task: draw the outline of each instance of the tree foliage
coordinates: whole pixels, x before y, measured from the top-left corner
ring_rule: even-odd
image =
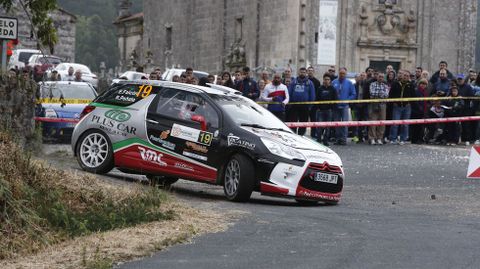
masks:
[[[94,71],[99,71],[100,62],[105,62],[107,68],[113,68],[118,64],[119,58],[119,53],[115,27],[113,23],[117,17],[119,0],[84,0],[80,1],[64,0],[58,0],[59,5],[63,8],[77,15],[78,17],[76,35],[76,51],[75,58],[77,62],[82,63],[90,67]],[[131,12],[139,12],[142,8],[142,0],[131,0],[133,4]]]
[[[34,26],[36,30],[36,34],[38,39],[42,45],[47,46],[52,50],[57,41],[56,31],[54,27],[52,19],[47,15],[52,11],[57,8],[57,0],[0,0],[0,4],[7,12],[15,5],[19,4],[27,11]]]

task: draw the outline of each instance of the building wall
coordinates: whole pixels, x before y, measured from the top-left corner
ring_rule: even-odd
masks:
[[[143,45],[152,51],[154,64],[169,68],[174,64],[184,67],[191,66],[196,69],[214,72],[227,68],[226,63],[232,49],[240,47],[245,53],[246,64],[252,68],[265,67],[280,69],[290,65],[295,69],[300,66],[313,65],[317,67],[317,73],[325,71],[328,67],[316,65],[317,53],[317,44],[315,38],[318,31],[319,11],[319,0],[181,0],[177,1],[157,0],[144,0],[145,26]],[[448,60],[450,70],[454,72],[463,72],[474,65],[477,0],[460,0],[453,3],[448,0],[397,0],[397,4],[392,7],[393,14],[398,17],[399,23],[390,33],[385,34],[377,21],[378,16],[385,14],[385,5],[376,0],[338,0],[337,41],[336,66],[346,66],[351,71],[362,71],[373,61],[399,61],[402,68],[413,70],[417,66],[421,66],[428,70],[436,70],[439,60]],[[166,27],[172,27],[172,50],[166,50]],[[241,40],[238,31],[238,20],[242,21]]]

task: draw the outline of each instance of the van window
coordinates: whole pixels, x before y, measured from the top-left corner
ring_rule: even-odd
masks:
[[[34,54],[36,53],[28,52],[20,52],[19,54],[18,61],[21,62],[25,62],[23,63],[28,64],[28,62],[30,58],[33,54]]]

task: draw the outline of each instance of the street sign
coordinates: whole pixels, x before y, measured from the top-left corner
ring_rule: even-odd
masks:
[[[12,40],[17,39],[18,31],[18,22],[17,18],[5,17],[0,17],[0,39],[7,40]]]
[[[472,147],[469,160],[468,170],[467,174],[467,178],[476,179],[474,178],[479,179],[480,177],[480,146],[474,146]]]

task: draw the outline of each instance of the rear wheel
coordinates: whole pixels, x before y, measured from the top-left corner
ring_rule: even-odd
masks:
[[[255,182],[255,178],[254,167],[252,161],[248,158],[246,156],[237,154],[232,157],[228,162],[225,169],[224,176],[224,192],[227,198],[232,201],[243,202],[248,201],[253,191]]]
[[[162,176],[146,175],[147,179],[149,180],[151,185],[165,186],[169,186],[173,184],[178,181],[178,178]]]
[[[114,165],[113,153],[111,144],[109,139],[107,135],[100,131],[96,130],[90,130],[83,134],[79,140],[79,143],[76,150],[77,160],[82,168],[88,172],[102,174],[107,173],[113,169]]]

